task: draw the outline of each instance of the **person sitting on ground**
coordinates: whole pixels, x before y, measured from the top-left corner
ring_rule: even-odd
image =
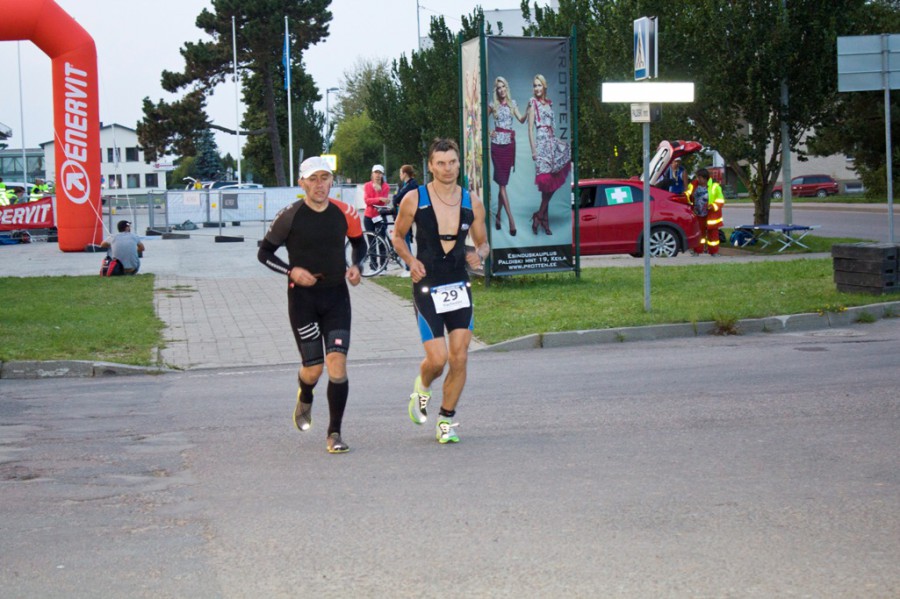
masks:
[[[131,232],[131,223],[126,220],[120,220],[117,224],[118,233],[109,237],[101,243],[101,247],[109,250],[110,257],[118,261],[122,266],[122,271],[113,274],[135,275],[138,271],[140,266],[140,258],[145,248],[139,237]]]

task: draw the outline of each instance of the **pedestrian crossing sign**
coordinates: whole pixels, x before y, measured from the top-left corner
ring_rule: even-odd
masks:
[[[630,186],[624,186],[622,187],[612,187],[605,190],[607,202],[608,206],[633,203],[632,191]]]
[[[633,21],[634,41],[634,81],[657,78],[657,32],[658,22],[656,17],[643,17]]]

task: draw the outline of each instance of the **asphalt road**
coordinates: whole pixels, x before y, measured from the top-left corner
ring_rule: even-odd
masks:
[[[794,224],[822,226],[813,234],[825,237],[846,237],[885,242],[890,241],[890,232],[887,205],[869,205],[853,204],[837,205],[797,203],[792,205],[793,220]],[[752,224],[754,211],[752,204],[725,203],[724,215],[725,227],[731,227]],[[771,207],[769,223],[785,223],[783,207],[780,203]],[[900,210],[894,202],[894,243],[900,242]]]
[[[0,398],[0,595],[6,597],[415,597],[443,594],[465,597],[775,597],[884,598],[900,596],[900,377],[900,318],[810,333],[677,340],[472,355],[468,388],[460,404],[460,445],[439,446],[429,425],[417,427],[406,417],[406,398],[417,363],[412,359],[355,363],[350,366],[351,398],[343,432],[353,451],[331,456],[323,448],[326,413],[321,387],[310,433],[294,431],[290,419],[295,390],[294,367],[196,371],[152,377],[3,381]]]

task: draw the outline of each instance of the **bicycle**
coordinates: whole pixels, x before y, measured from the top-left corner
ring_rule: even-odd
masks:
[[[375,231],[365,231],[363,235],[367,249],[367,254],[361,265],[361,275],[368,278],[384,272],[392,262],[401,268],[406,268],[406,264],[398,255],[389,239],[392,230],[389,226],[393,224],[393,209],[386,207],[379,210],[380,214],[372,219],[375,224]],[[345,249],[348,265],[351,264],[352,249],[348,240]]]

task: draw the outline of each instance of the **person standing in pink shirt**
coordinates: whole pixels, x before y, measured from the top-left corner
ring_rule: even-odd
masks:
[[[366,207],[364,214],[364,226],[365,230],[375,232],[375,221],[372,220],[381,215],[381,208],[388,208],[388,201],[390,190],[385,178],[385,172],[384,167],[380,164],[376,164],[372,167],[371,180],[364,185],[364,199]]]

